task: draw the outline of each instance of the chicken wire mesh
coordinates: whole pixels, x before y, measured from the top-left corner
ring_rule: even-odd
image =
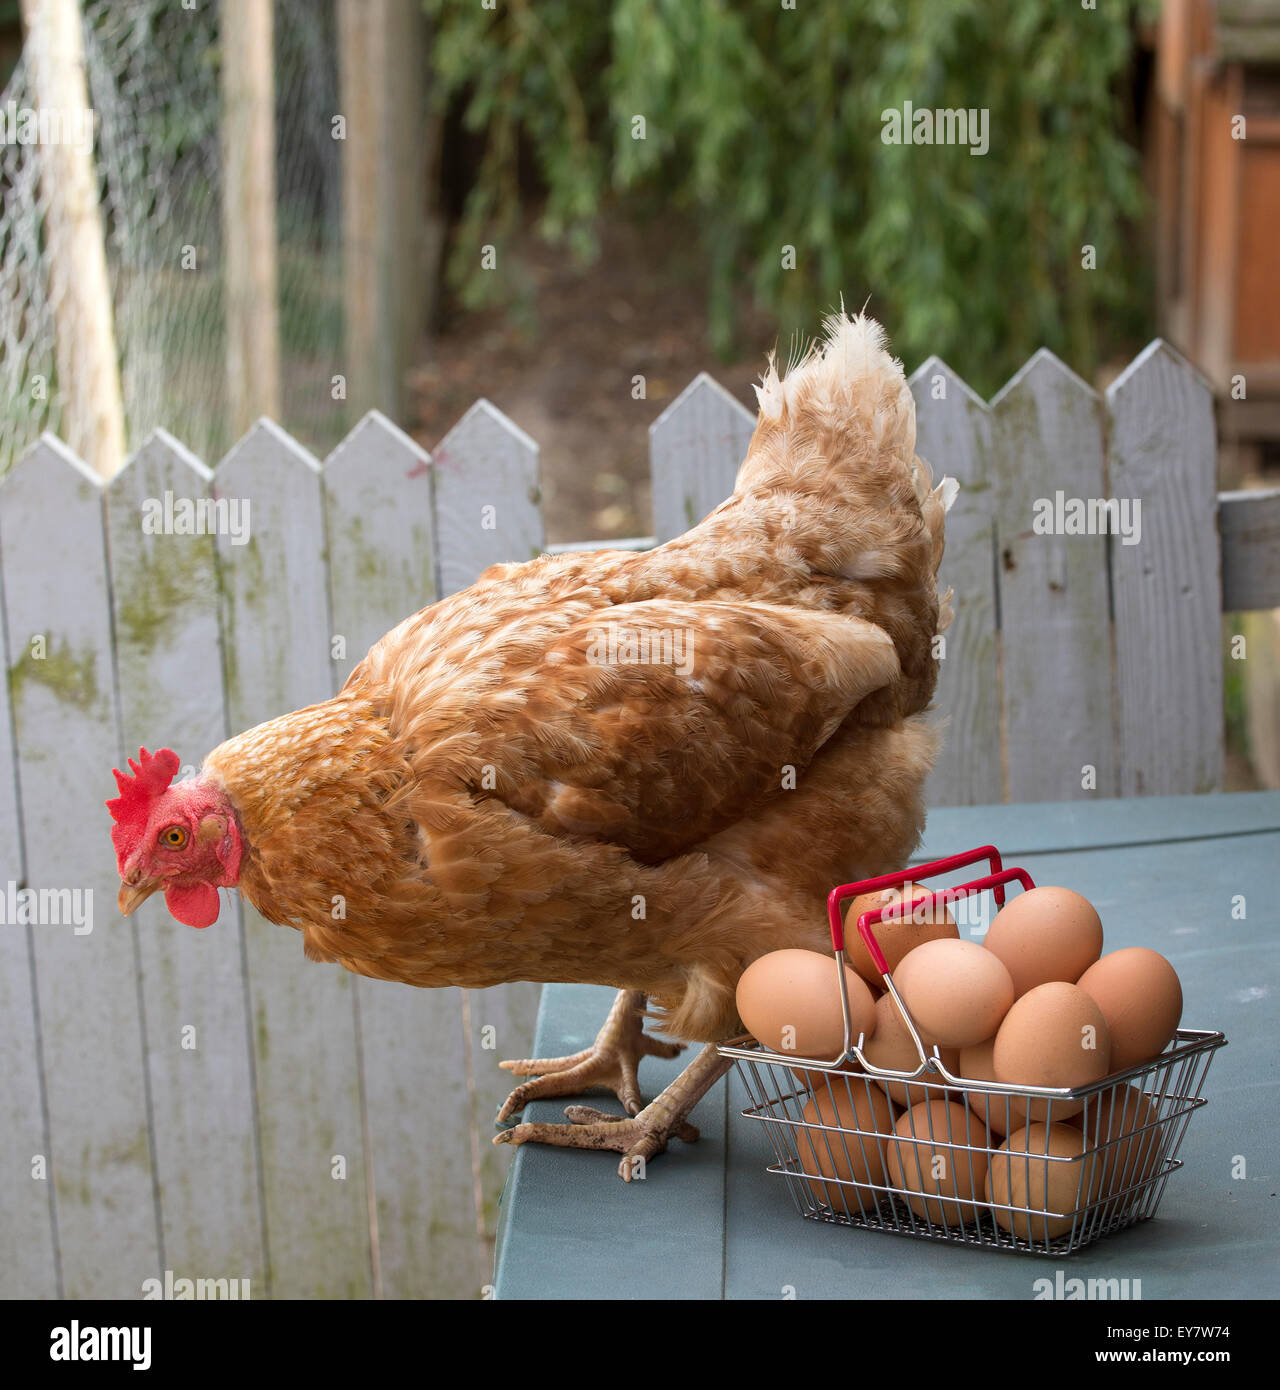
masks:
[[[225,368],[225,310],[221,218],[219,6],[175,6],[167,0],[83,0],[83,31],[89,102],[95,116],[93,156],[102,214],[128,445],[132,450],[155,427],[164,426],[207,460],[218,458],[231,444]],[[333,138],[333,115],[339,108],[333,0],[276,0],[274,34],[278,261],[284,425],[314,448],[326,449],[340,439],[349,423],[329,381],[341,368],[340,143]],[[47,255],[48,192],[41,179],[41,146],[10,137],[0,151],[0,474],[46,429],[62,434],[66,394],[58,373],[55,333],[56,308]],[[28,53],[22,55],[0,97],[0,108],[18,114],[38,108]]]
[[[1193,1113],[1206,1103],[1202,1091],[1213,1054],[1227,1041],[1220,1032],[1180,1028],[1160,1056],[1083,1087],[1058,1089],[967,1080],[948,1070],[937,1047],[929,1054],[876,945],[872,952],[918,1050],[920,1063],[913,1072],[885,1070],[869,1063],[851,1029],[838,902],[891,884],[919,880],[988,858],[995,874],[938,892],[946,902],[989,889],[1003,906],[1005,884],[1015,878],[1032,887],[1024,870],[1002,868],[998,850],[989,847],[832,891],[829,906],[845,1029],[845,1055],[833,1063],[774,1053],[749,1037],[718,1050],[734,1062],[749,1100],[741,1115],[763,1125],[775,1158],[767,1170],[784,1178],[798,1212],[807,1219],[919,1238],[1052,1256],[1066,1255],[1155,1214],[1170,1175],[1183,1165],[1177,1157]],[[861,919],[874,925],[882,915],[876,910]]]

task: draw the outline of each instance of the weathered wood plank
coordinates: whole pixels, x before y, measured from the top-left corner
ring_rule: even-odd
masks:
[[[0,885],[6,885],[10,879],[20,883],[24,874],[20,803],[20,791],[17,780],[9,687],[8,679],[0,683],[0,793],[0,853]],[[4,644],[5,623],[3,597],[3,551],[0,549],[0,645]]]
[[[650,426],[650,454],[654,529],[658,542],[670,540],[695,525],[733,492],[735,480],[755,426],[755,417],[707,372],[700,373]]]
[[[936,484],[946,474],[959,481],[960,491],[946,519],[945,553],[939,576],[939,588],[953,587],[954,621],[946,633],[935,702],[940,717],[948,721],[938,761],[925,789],[927,805],[987,804],[1002,799],[999,679],[993,562],[994,532],[989,456],[991,423],[987,406],[940,358],[929,357],[908,381],[917,405],[917,452],[933,466]]]
[[[538,475],[538,445],[485,399],[478,400],[433,451],[437,539],[441,596],[447,596],[471,584],[491,564],[525,561],[544,552],[545,540]]]
[[[485,1240],[491,1243],[496,1235],[499,1197],[514,1152],[509,1145],[496,1146],[491,1142],[496,1131],[494,1120],[498,1108],[521,1079],[499,1068],[499,1061],[543,1055],[533,1050],[542,986],[527,981],[487,989],[466,991],[466,1013],[473,1100],[471,1126],[476,1138],[476,1160],[480,1182],[480,1224]],[[484,1271],[490,1268],[492,1249],[490,1244],[484,1250]]]
[[[407,617],[437,600],[431,457],[378,411],[370,411],[326,459],[323,473],[329,560],[328,575],[334,638],[342,638],[342,655],[333,657],[336,689],[375,642]]]
[[[1100,402],[1095,392],[1048,351],[1041,349],[993,399],[992,467],[995,484],[1004,715],[1010,801],[1067,800],[1113,795],[1115,779],[1106,535],[1075,532],[1075,518],[1089,524],[1088,501],[1106,499]]]
[[[1280,488],[1273,487],[1219,494],[1217,499],[1222,565],[1222,611],[1241,612],[1280,607]]]
[[[470,1298],[476,1296],[482,1271],[482,1246],[477,1218],[476,1178],[473,1163],[473,1119],[462,1018],[462,991],[454,988],[425,990],[388,982],[357,979],[365,1092],[373,1174],[378,1254],[378,1295],[385,1298]]]
[[[244,912],[271,1295],[278,1297],[367,1297],[372,1285],[368,1199],[355,1017],[354,977],[337,967],[305,961],[298,933],[266,922],[246,902]],[[251,537],[241,546],[225,535],[218,536],[224,600],[222,612],[229,722],[236,731],[329,697],[333,678],[329,656],[331,631],[323,552],[324,519],[319,466],[281,429],[263,420],[231,450],[215,472],[215,493],[251,505]]]
[[[1151,795],[1214,790],[1222,785],[1223,739],[1219,549],[1216,529],[1215,442],[1211,391],[1201,377],[1168,345],[1157,339],[1111,385],[1106,395],[1111,416],[1110,478],[1113,496],[1141,500],[1141,543],[1111,545],[1115,624],[1119,789],[1122,795]]]
[[[33,1176],[33,1165],[49,1155],[49,1137],[45,1124],[32,967],[32,929],[12,921],[8,908],[10,886],[16,892],[25,882],[21,824],[21,806],[11,720],[9,680],[0,681],[0,889],[5,895],[0,931],[0,1169],[10,1180],[0,1185],[0,1227],[12,1249],[23,1251],[23,1258],[0,1261],[0,1298],[54,1298],[60,1293],[54,1237],[52,1180]],[[3,555],[0,551],[0,647],[4,647]]]
[[[375,1196],[378,1293],[391,1299],[468,1296],[479,1275],[479,1253],[461,990],[424,990],[357,978],[366,1121]],[[333,630],[345,640],[345,654],[334,659],[335,689],[376,639],[436,597],[430,457],[379,413],[370,412],[325,462],[324,479]]]
[[[216,929],[196,932],[172,920],[158,897],[137,909],[143,1007],[145,1011],[157,1172],[166,1266],[178,1277],[248,1278],[253,1290],[265,1290],[265,1267],[239,894],[229,892]],[[140,746],[174,748],[190,771],[227,734],[220,652],[216,541],[212,531],[193,532],[196,505],[209,498],[213,473],[176,441],[157,430],[107,487],[107,523],[110,548],[123,757],[136,757]]]
[[[134,926],[116,913],[117,876],[103,800],[115,792],[109,770],[117,761],[117,718],[101,487],[88,468],[56,440],[46,437],[12,470],[0,492],[0,548],[3,552],[8,665],[23,813],[27,884],[64,895],[31,930],[63,1290],[68,1297],[139,1298],[142,1281],[162,1272],[137,987],[137,945]],[[33,1280],[48,1279],[39,1237],[32,1261]],[[9,1181],[40,1187],[25,1174]]]

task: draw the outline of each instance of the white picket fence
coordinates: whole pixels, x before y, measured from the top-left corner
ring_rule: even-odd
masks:
[[[105,488],[57,439],[45,438],[0,483],[0,571],[9,681],[0,694],[0,786],[0,886],[88,890],[93,930],[46,921],[24,926],[10,890],[0,933],[0,1295],[138,1297],[148,1278],[250,1278],[254,1296],[474,1296],[483,1284],[507,1149],[490,1145],[493,1112],[511,1082],[496,1060],[528,1052],[539,990],[525,983],[479,992],[409,990],[304,961],[297,935],[237,906],[206,932],[177,926],[155,899],[126,922],[114,909],[118,885],[103,802],[114,790],[109,770],[137,748],[170,746],[191,764],[229,733],[332,694],[371,642],[412,610],[470,583],[489,562],[526,559],[544,549],[536,443],[480,400],[429,456],[384,418],[370,414],[322,464],[271,422],[260,422],[212,472],[171,437],[157,433]],[[1101,399],[1048,353],[1037,354],[989,407],[936,358],[914,373],[920,451],[964,485],[950,518],[945,576],[959,596],[938,698],[953,725],[931,792],[934,804],[1210,789],[1220,780],[1219,574],[1211,400],[1201,380],[1162,344],[1152,344]],[[753,427],[752,415],[704,374],[651,427],[655,539],[676,535],[727,496]],[[1033,536],[1031,501],[1059,490],[1069,497],[1140,496],[1143,544],[1129,547],[1103,536]],[[141,506],[163,497],[249,499],[252,538],[143,534]],[[1098,791],[1082,788],[1081,764],[1097,767]]]

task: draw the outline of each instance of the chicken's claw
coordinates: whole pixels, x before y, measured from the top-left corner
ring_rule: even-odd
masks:
[[[494,1142],[518,1145],[527,1142],[537,1142],[563,1147],[613,1150],[623,1155],[618,1168],[619,1174],[626,1182],[643,1175],[646,1162],[666,1148],[671,1137],[692,1143],[699,1137],[698,1128],[679,1120],[666,1124],[649,1122],[647,1109],[636,1116],[627,1118],[610,1116],[586,1107],[567,1107],[566,1112],[572,1122],[568,1125],[549,1123],[522,1123],[495,1136]]]
[[[532,1141],[562,1147],[612,1150],[623,1155],[617,1170],[625,1182],[644,1177],[647,1161],[665,1149],[673,1136],[691,1144],[699,1138],[699,1131],[684,1118],[730,1065],[711,1045],[660,1095],[634,1117],[615,1117],[587,1106],[573,1106],[566,1109],[570,1124],[524,1122],[495,1136],[493,1143],[521,1144]]]
[[[571,1106],[565,1108],[565,1114],[571,1123],[578,1126],[594,1123],[622,1123],[622,1118],[585,1106]],[[682,1120],[671,1132],[685,1143],[695,1143],[700,1136],[700,1129]]]
[[[629,1116],[638,1114],[642,1105],[637,1076],[638,1061],[645,1056],[676,1057],[684,1046],[656,1039],[643,1032],[644,993],[624,990],[619,993],[605,1023],[592,1046],[567,1057],[500,1062],[502,1068],[517,1074],[535,1077],[512,1090],[495,1118],[500,1124],[533,1100],[581,1094],[592,1087],[601,1087],[614,1091]]]

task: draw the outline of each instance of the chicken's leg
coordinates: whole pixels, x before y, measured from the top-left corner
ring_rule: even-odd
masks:
[[[531,1075],[536,1078],[513,1089],[496,1117],[501,1123],[532,1100],[583,1094],[589,1087],[598,1086],[613,1090],[629,1115],[635,1116],[642,1107],[636,1072],[640,1058],[650,1055],[671,1059],[684,1049],[681,1044],[663,1042],[643,1033],[643,1018],[646,999],[644,992],[620,989],[606,1021],[591,1048],[563,1058],[500,1062],[501,1067],[518,1075]]]
[[[646,1161],[664,1150],[672,1136],[691,1143],[697,1139],[699,1131],[684,1119],[715,1082],[730,1069],[731,1061],[722,1058],[714,1044],[708,1044],[676,1080],[649,1105],[631,1118],[616,1118],[587,1107],[567,1107],[566,1112],[571,1124],[523,1123],[494,1137],[494,1143],[542,1142],[558,1146],[613,1150],[623,1154],[618,1171],[625,1182],[644,1175]]]

